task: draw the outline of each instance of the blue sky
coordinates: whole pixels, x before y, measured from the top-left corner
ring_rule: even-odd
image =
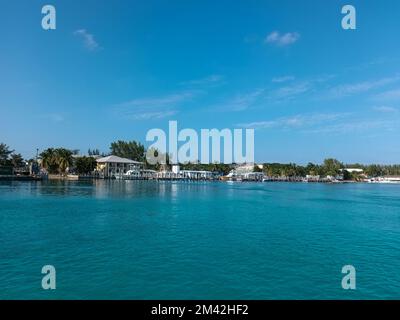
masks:
[[[107,153],[110,142],[119,139],[145,141],[146,132],[152,128],[167,128],[169,120],[178,120],[178,128],[255,128],[255,159],[260,162],[319,162],[328,157],[335,157],[345,162],[400,163],[400,1],[390,1],[260,1],[183,1],[9,1],[0,0],[0,107],[1,113],[0,140],[27,157],[35,155],[36,148],[63,146],[86,152],[88,148],[98,148]],[[45,32],[41,27],[41,9],[44,4],[53,4],[57,11],[57,30]],[[357,9],[357,30],[341,29],[341,6],[351,3]]]

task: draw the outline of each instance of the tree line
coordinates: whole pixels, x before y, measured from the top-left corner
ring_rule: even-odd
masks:
[[[24,165],[24,160],[21,154],[19,153],[15,153],[13,149],[12,151],[9,146],[4,143],[0,143],[0,166],[3,166],[16,168],[20,167]]]
[[[262,171],[267,175],[273,177],[283,176],[296,177],[305,177],[306,175],[321,176],[321,177],[328,176],[336,176],[343,173],[345,180],[357,180],[360,174],[361,173],[354,172],[350,173],[342,170],[346,168],[353,168],[362,169],[364,174],[368,176],[373,177],[392,175],[400,175],[400,165],[381,165],[375,164],[365,165],[357,163],[355,164],[345,164],[336,159],[330,158],[324,160],[322,164],[315,164],[311,162],[304,166],[291,163],[287,164],[275,163],[264,163]]]
[[[142,143],[135,141],[126,141],[118,140],[110,144],[109,153],[102,153],[97,149],[88,149],[88,156],[77,156],[80,150],[72,150],[64,148],[47,148],[39,154],[42,166],[51,174],[65,174],[67,170],[73,168],[74,172],[81,174],[89,174],[95,169],[97,164],[95,157],[102,156],[113,155],[138,161],[143,162],[146,168],[151,169],[158,170],[162,168],[170,170],[171,166],[168,162],[168,154],[167,156],[167,165],[158,164],[152,165],[146,162],[146,149]],[[292,177],[304,177],[307,175],[322,176],[336,176],[340,174],[344,174],[346,179],[357,179],[359,174],[343,171],[344,168],[357,168],[362,169],[367,176],[374,177],[388,175],[400,175],[400,165],[381,165],[377,164],[365,165],[357,163],[355,164],[345,164],[334,158],[329,158],[324,160],[322,164],[315,164],[310,162],[306,165],[300,165],[293,163],[264,163],[262,169],[257,166],[254,167],[254,171],[263,172],[266,176],[277,177],[281,176]],[[21,154],[17,153],[4,143],[0,143],[0,166],[10,166],[15,168],[23,166],[25,162]],[[186,170],[200,170],[218,172],[226,175],[230,171],[235,167],[235,164],[221,164],[215,163],[211,164],[191,163],[181,164],[181,169]]]

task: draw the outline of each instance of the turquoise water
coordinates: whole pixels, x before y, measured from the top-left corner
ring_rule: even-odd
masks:
[[[62,299],[334,299],[400,299],[400,185],[272,183],[227,183],[127,181],[50,182],[0,182],[0,299]],[[353,291],[341,289],[341,267],[349,263],[357,269],[357,289]],[[57,289],[45,291],[41,287],[41,267],[48,264],[54,265],[57,271]]]

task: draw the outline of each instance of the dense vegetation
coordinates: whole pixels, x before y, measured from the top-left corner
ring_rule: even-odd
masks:
[[[66,169],[70,167],[73,163],[73,156],[72,158],[73,153],[72,151],[64,148],[49,148],[41,152],[40,157],[42,161],[42,166],[51,174],[66,174]]]
[[[367,176],[374,177],[390,175],[400,175],[400,165],[379,165],[373,164],[369,165],[355,164],[345,164],[335,159],[325,159],[323,164],[317,164],[309,163],[305,166],[298,165],[293,163],[288,164],[274,163],[265,163],[263,166],[264,173],[269,176],[296,176],[303,177],[307,175],[318,175],[322,177],[330,175],[331,176],[335,176],[339,174],[344,173],[346,179],[356,179],[359,174],[355,173],[341,172],[341,169],[348,168],[355,168],[362,169]]]
[[[308,163],[307,165],[300,165],[293,163],[284,164],[280,163],[264,163],[262,169],[254,165],[254,171],[263,172],[267,175],[273,177],[285,176],[288,177],[304,177],[307,175],[319,176],[324,177],[329,175],[336,176],[340,174],[344,174],[346,179],[358,180],[360,174],[354,173],[343,172],[342,168],[356,168],[363,169],[366,175],[372,177],[391,175],[400,175],[400,165],[385,165],[373,164],[369,165],[357,164],[345,164],[333,158],[323,160],[325,161],[321,164]],[[99,149],[88,149],[88,156],[78,157],[74,159],[73,155],[78,154],[78,150],[71,150],[63,148],[48,148],[40,154],[42,165],[50,173],[65,174],[68,168],[72,167],[76,173],[85,174],[92,172],[96,166],[96,159],[92,156],[100,155]],[[147,163],[145,158],[146,150],[144,146],[139,142],[133,141],[123,141],[119,140],[110,144],[110,154],[138,161],[145,162],[145,167],[157,170],[164,168],[169,170],[171,165],[151,165]],[[6,166],[19,167],[24,165],[24,158],[19,154],[15,153],[5,143],[0,143],[0,166]],[[233,164],[211,164],[189,163],[180,165],[182,170],[201,170],[217,172],[226,174],[236,166]]]
[[[3,143],[0,143],[0,165],[3,166],[8,166],[16,168],[20,167],[24,165],[24,161],[22,156],[18,153],[14,153],[14,150],[10,150],[9,146]]]
[[[274,177],[279,176],[299,177],[303,177],[307,175],[320,176],[335,176],[341,173],[341,169],[347,167],[342,163],[335,159],[330,158],[324,160],[323,164],[319,165],[317,164],[309,163],[305,166],[298,165],[293,163],[286,164],[276,163],[265,163],[263,166],[263,170],[266,175]]]
[[[127,141],[129,142],[119,140],[111,143],[110,149],[110,153],[113,155],[125,158],[131,159],[137,161],[141,161],[141,162],[145,161],[145,148],[140,142],[132,141]]]
[[[80,157],[76,158],[74,166],[75,166],[75,170],[77,174],[89,174],[92,172],[93,172],[97,165],[96,159],[91,156],[82,156],[84,157]]]
[[[234,167],[233,165],[227,164],[220,164],[216,163],[212,164],[193,164],[190,163],[186,164],[182,164],[181,167],[182,170],[191,170],[208,171],[221,173],[225,175],[229,173]]]

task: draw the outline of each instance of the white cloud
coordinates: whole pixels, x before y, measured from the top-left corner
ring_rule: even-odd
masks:
[[[50,121],[57,123],[60,123],[65,121],[65,117],[63,115],[56,113],[47,113],[49,114],[44,114],[37,116],[41,119],[47,120]]]
[[[336,76],[332,74],[328,75],[325,74],[298,81],[295,81],[295,76],[286,76],[274,78],[271,80],[276,84],[275,88],[269,91],[266,97],[269,103],[273,103],[278,102],[278,103],[285,102],[292,100],[295,98],[299,98],[299,96],[306,97],[310,98],[312,94],[322,91],[321,87],[327,82]]]
[[[397,112],[400,110],[398,109],[393,107],[387,106],[377,106],[373,108],[373,110],[384,113],[390,113]]]
[[[393,117],[389,119],[385,118],[380,119],[376,118],[370,119],[366,118],[362,118],[362,115],[356,115],[352,113],[326,113],[324,114],[311,114],[297,115],[290,117],[286,117],[270,120],[247,123],[238,124],[238,126],[243,128],[264,129],[273,129],[286,130],[290,129],[305,133],[314,134],[348,134],[354,132],[364,132],[369,130],[390,131],[395,131],[400,129],[400,117]]]
[[[274,83],[281,83],[291,81],[295,79],[295,77],[293,76],[282,76],[280,77],[276,77],[271,80]]]
[[[99,44],[95,41],[94,36],[94,35],[89,33],[86,29],[79,29],[74,32],[74,35],[79,36],[83,41],[84,46],[89,50],[92,51],[99,49]]]
[[[214,110],[231,111],[243,111],[248,109],[251,107],[262,107],[266,104],[287,102],[299,97],[300,96],[315,91],[315,84],[325,80],[319,79],[314,79],[296,82],[285,83],[295,79],[291,76],[285,76],[287,77],[274,78],[276,83],[282,85],[272,89],[264,88],[256,88],[246,93],[237,95],[228,100],[213,107]]]
[[[297,83],[296,83],[292,85],[282,87],[278,89],[271,94],[270,98],[275,99],[281,100],[282,99],[290,99],[301,94],[308,92],[312,89],[312,83],[309,81],[305,81]]]
[[[368,91],[382,87],[400,80],[400,76],[396,75],[397,76],[384,78],[376,80],[367,81],[356,83],[340,85],[332,88],[329,91],[329,96],[334,97],[341,97],[348,96]],[[399,95],[400,97],[400,90]]]
[[[279,128],[297,128],[308,127],[326,123],[332,121],[336,121],[343,118],[348,116],[350,113],[320,113],[318,114],[314,114],[296,115],[289,117],[284,117],[272,120],[261,121],[255,122],[238,124],[239,127],[248,128],[258,129]]]
[[[139,120],[156,119],[160,119],[177,114],[179,110],[179,106],[186,102],[188,102],[202,91],[188,90],[177,93],[156,97],[139,98],[124,102],[114,106],[114,112],[116,112],[119,117],[127,119]]]
[[[222,75],[216,74],[212,74],[214,75],[210,75],[204,78],[186,81],[182,82],[181,85],[198,86],[213,86],[222,83],[224,78]]]
[[[140,98],[121,103],[119,106],[126,107],[134,107],[151,108],[155,108],[170,107],[177,104],[187,101],[193,98],[193,97],[200,92],[190,90],[158,97]]]
[[[218,107],[219,106],[217,106],[212,109],[219,109],[225,111],[242,111],[246,110],[258,101],[259,97],[260,98],[266,89],[256,89],[247,93],[243,94],[239,94],[235,96],[231,99],[229,101],[225,102]]]
[[[311,83],[306,81],[307,82],[303,82],[295,84],[291,86],[288,86],[278,89],[275,94],[278,99],[286,98],[290,98],[306,92],[310,90],[311,88]]]
[[[334,134],[332,133],[341,134],[346,134],[356,132],[361,132],[371,130],[380,130],[376,132],[389,131],[395,131],[400,129],[400,123],[399,119],[374,119],[358,120],[353,120],[335,124],[331,124],[326,126],[322,126],[305,132],[315,134],[325,133]]]
[[[128,110],[125,114],[126,117],[133,120],[142,120],[155,119],[159,119],[175,115],[178,112],[175,110],[158,111],[152,112],[147,112],[143,110],[132,110],[129,112]]]
[[[388,100],[392,101],[396,100],[396,101],[400,100],[400,89],[392,89],[394,90],[389,90],[376,95],[374,96],[375,100],[381,100],[388,101]]]
[[[289,32],[284,34],[280,34],[280,32],[276,31],[275,31],[267,35],[267,36],[264,41],[266,43],[274,44],[280,46],[287,46],[292,44],[298,41],[300,37],[300,34],[296,32]]]

